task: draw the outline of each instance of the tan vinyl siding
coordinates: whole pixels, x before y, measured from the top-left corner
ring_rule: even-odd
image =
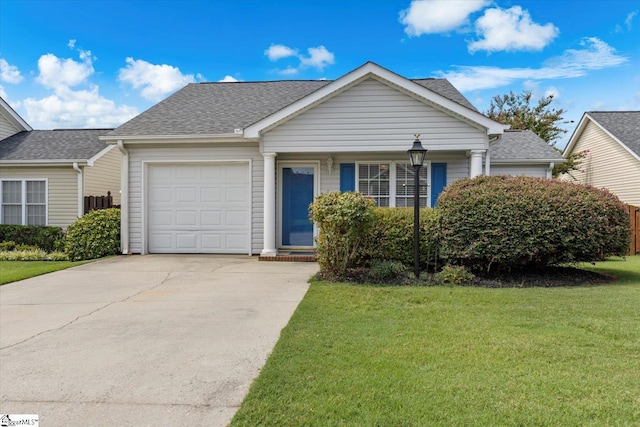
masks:
[[[490,175],[506,175],[519,176],[523,175],[525,176],[543,178],[547,178],[547,172],[549,165],[501,165],[491,164],[490,169]]]
[[[202,162],[215,161],[251,161],[252,175],[251,179],[252,187],[252,238],[251,247],[254,254],[260,253],[263,247],[263,188],[264,166],[263,156],[258,152],[258,143],[245,143],[241,145],[237,144],[193,145],[184,144],[174,145],[160,145],[140,147],[129,147],[129,248],[132,253],[142,253],[142,167],[143,161],[158,161],[168,163],[186,161]]]
[[[631,205],[640,206],[640,162],[629,152],[593,122],[589,121],[573,149],[574,153],[586,150],[590,151],[583,160],[582,171],[574,171],[570,173],[579,182],[601,188],[606,188],[615,194],[624,202]]]
[[[66,227],[72,223],[77,219],[78,209],[77,184],[77,174],[71,166],[61,167],[9,167],[3,166],[0,170],[0,179],[36,179],[40,178],[48,180],[48,225],[53,226]]]
[[[432,150],[454,150],[485,149],[487,141],[484,129],[477,128],[453,116],[373,79],[368,79],[353,87],[266,132],[263,137],[263,151],[283,153],[288,152],[305,152],[394,151],[405,150],[411,145],[414,133],[421,133],[420,138],[425,148]]]
[[[4,139],[17,133],[22,130],[13,125],[4,115],[5,114],[0,114],[0,140]]]
[[[95,161],[92,167],[84,167],[84,184],[83,188],[84,196],[99,196],[106,195],[110,190],[115,205],[120,205],[120,191],[121,169],[121,152],[113,145],[112,149]]]

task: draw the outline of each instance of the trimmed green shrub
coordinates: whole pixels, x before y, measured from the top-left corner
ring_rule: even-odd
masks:
[[[446,265],[442,270],[434,275],[434,280],[439,283],[444,284],[459,285],[471,282],[475,277],[473,273],[468,270],[463,266],[458,266]]]
[[[370,270],[369,268],[368,277],[375,282],[383,282],[392,279],[399,279],[406,273],[407,269],[401,262],[390,260],[380,260],[376,259],[371,261]]]
[[[359,253],[359,259],[364,263],[370,260],[378,259],[398,261],[408,266],[413,265],[414,249],[413,239],[414,231],[414,208],[374,208],[375,218]],[[427,263],[436,261],[437,229],[439,218],[439,210],[429,208],[421,208],[420,213],[419,233],[420,243],[420,261],[422,266],[426,268]]]
[[[309,209],[311,219],[316,222],[319,228],[319,234],[316,240],[317,247],[316,251],[319,265],[322,271],[339,276],[344,276],[349,268],[354,267],[354,260],[361,244],[374,219],[373,200],[354,192],[327,192],[317,196]]]
[[[0,224],[0,241],[12,241],[17,244],[21,244],[35,246],[47,252],[55,251],[56,247],[56,241],[60,241],[65,235],[60,227],[40,226],[28,226],[4,224]]]
[[[70,260],[73,261],[98,258],[110,255],[115,255],[120,253],[120,209],[116,208],[100,210],[92,211],[77,220],[68,227],[64,243],[65,252],[68,254]]]
[[[600,260],[611,255],[624,255],[629,248],[630,236],[630,222],[623,203],[613,193],[587,186],[562,181],[527,177],[483,176],[477,178],[460,180],[447,187],[439,197],[438,205],[441,213],[439,236],[441,247],[440,255],[452,263],[488,271],[492,269],[497,271],[521,267],[536,268],[562,263]]]

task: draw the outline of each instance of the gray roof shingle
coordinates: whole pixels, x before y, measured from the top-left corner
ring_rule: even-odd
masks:
[[[491,149],[491,161],[512,160],[517,160],[538,159],[564,161],[560,151],[553,148],[537,135],[533,132],[529,130],[505,130],[501,140],[493,145]]]
[[[113,129],[62,129],[60,130],[37,130],[21,132],[0,141],[0,161],[65,160],[88,160],[106,148],[106,144],[97,138],[108,133]]]
[[[283,81],[241,82],[192,83],[161,102],[122,125],[108,135],[113,136],[166,135],[205,135],[233,133],[235,129],[242,129],[282,109],[332,82],[328,80],[309,81],[301,80],[284,80]],[[472,104],[445,79],[418,79],[414,82],[472,110],[476,111]]]
[[[589,116],[623,143],[631,150],[640,156],[640,111],[620,111],[618,112],[587,112]]]

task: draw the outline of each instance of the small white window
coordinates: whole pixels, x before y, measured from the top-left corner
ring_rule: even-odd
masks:
[[[364,195],[369,196],[376,202],[376,206],[385,207],[414,207],[414,171],[412,165],[405,163],[388,162],[390,163],[358,163],[357,175],[357,191]],[[419,176],[420,206],[424,207],[428,206],[429,193],[428,164],[425,164],[420,170]]]
[[[1,213],[0,218],[2,224],[32,225],[43,226],[47,224],[47,182],[44,180],[5,180],[1,182],[0,201]]]
[[[414,207],[414,168],[409,164],[396,164],[396,207]],[[428,199],[428,175],[426,166],[420,167],[419,176],[419,187],[420,207],[426,207]]]
[[[362,194],[370,197],[375,201],[377,206],[382,206],[386,207],[390,206],[390,164],[386,163],[380,164],[364,164],[359,164],[358,171],[358,191]]]

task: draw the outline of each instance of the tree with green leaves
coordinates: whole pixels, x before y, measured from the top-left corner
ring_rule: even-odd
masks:
[[[561,127],[565,110],[552,108],[553,95],[549,95],[538,100],[537,105],[532,105],[532,92],[528,90],[519,95],[510,90],[509,94],[495,96],[491,99],[490,108],[484,113],[490,118],[501,123],[511,125],[511,129],[531,130],[557,150],[561,152],[555,145],[559,137],[568,131]],[[585,157],[586,152],[580,152],[569,155],[566,163],[558,164],[554,167],[553,173],[554,177],[574,170],[578,170],[581,163],[581,159]]]

